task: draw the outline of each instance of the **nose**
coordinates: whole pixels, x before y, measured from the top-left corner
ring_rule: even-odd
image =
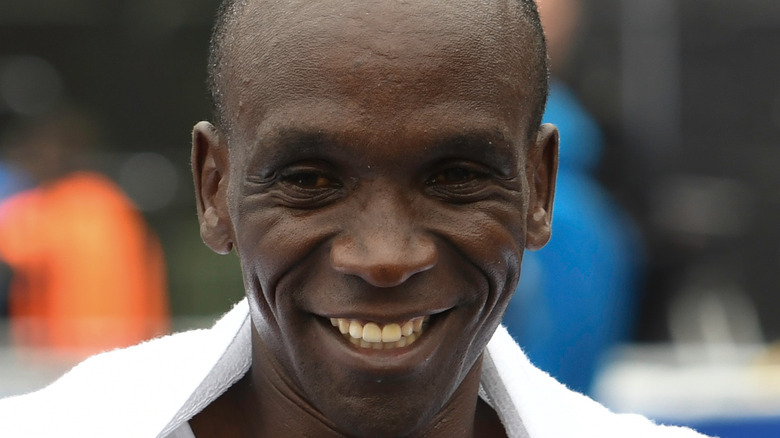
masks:
[[[379,207],[370,213],[360,212],[354,222],[345,232],[334,241],[330,251],[331,266],[338,272],[356,276],[377,287],[391,287],[400,285],[415,274],[429,270],[435,266],[438,256],[435,241],[418,229],[410,218],[405,217],[404,207],[397,209]]]

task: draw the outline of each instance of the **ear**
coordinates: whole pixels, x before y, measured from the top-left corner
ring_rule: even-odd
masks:
[[[529,200],[526,224],[526,248],[533,250],[541,249],[550,239],[555,185],[558,166],[559,134],[557,128],[551,124],[544,124],[540,128],[535,142],[530,145],[527,151],[526,172],[529,188]]]
[[[227,145],[218,131],[210,122],[200,122],[193,128],[192,163],[192,168],[195,190],[197,214],[199,219],[201,236],[206,245],[218,254],[228,254],[232,249],[234,239],[232,226],[227,206],[226,193],[229,181],[229,159]]]

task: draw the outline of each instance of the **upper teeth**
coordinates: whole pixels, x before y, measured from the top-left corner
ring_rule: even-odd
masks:
[[[400,323],[383,324],[375,322],[341,318],[330,318],[331,324],[339,329],[340,333],[354,344],[366,348],[382,349],[403,347],[414,342],[422,332],[424,323],[430,318],[426,317],[416,317]]]

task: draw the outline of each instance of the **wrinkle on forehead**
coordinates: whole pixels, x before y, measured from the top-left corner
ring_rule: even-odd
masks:
[[[515,17],[523,15],[508,8],[519,8],[516,1],[473,2],[375,0],[353,1],[322,0],[324,1],[250,1],[236,25],[237,38],[229,49],[225,60],[235,67],[226,70],[226,103],[234,119],[247,109],[241,107],[251,100],[251,105],[270,107],[281,104],[278,99],[309,95],[323,87],[354,87],[357,82],[365,91],[363,104],[380,102],[389,108],[403,98],[405,105],[413,105],[415,98],[429,100],[442,90],[462,89],[467,94],[496,93],[495,86],[514,94],[518,102],[533,98],[532,78],[534,66],[530,48],[523,48],[524,35],[528,33]],[[475,77],[490,77],[475,87]],[[339,78],[338,83],[318,81],[323,81]]]

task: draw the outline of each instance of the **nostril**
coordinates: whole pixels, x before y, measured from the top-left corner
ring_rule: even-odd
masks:
[[[358,276],[370,284],[377,287],[392,287],[401,284],[413,275],[426,269],[425,267],[415,268],[409,265],[394,263],[377,259],[339,257],[336,253],[336,257],[332,257],[335,261],[332,265],[335,270],[344,274],[353,275]]]
[[[367,282],[377,287],[392,287],[404,283],[409,277],[421,271],[419,270],[415,271],[408,269],[408,267],[398,265],[394,266],[383,265],[381,266],[376,266],[365,278]]]
[[[431,269],[437,262],[437,252],[434,242],[427,239],[417,238],[402,242],[384,243],[374,241],[372,245],[357,245],[353,240],[344,240],[334,243],[330,255],[332,267],[337,271],[346,274],[358,276],[370,284],[377,287],[392,287],[401,284],[413,275]]]

